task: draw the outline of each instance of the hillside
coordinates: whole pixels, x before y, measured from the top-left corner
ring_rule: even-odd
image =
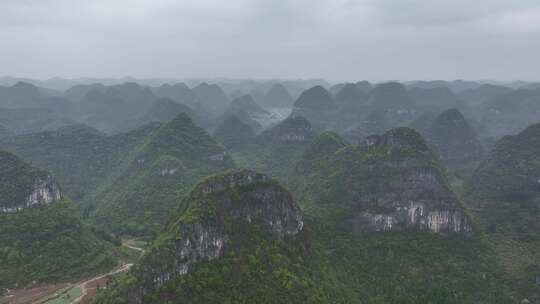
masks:
[[[263,99],[262,105],[266,107],[292,107],[294,101],[293,99],[287,90],[283,85],[278,83],[273,85],[264,96]]]
[[[209,119],[206,113],[198,111],[185,104],[178,103],[169,98],[161,98],[152,103],[144,114],[134,119],[125,122],[117,131],[127,132],[148,124],[157,122],[162,123],[168,123],[181,113],[186,113],[199,127],[208,127],[209,123]]]
[[[313,246],[331,266],[326,275],[334,278],[333,288],[343,297],[335,303],[507,303],[510,297],[502,282],[500,269],[490,248],[473,229],[473,225],[456,197],[449,188],[443,171],[436,157],[419,134],[407,127],[388,130],[384,135],[369,136],[361,146],[350,145],[334,133],[323,133],[316,137],[306,149],[296,167],[290,181],[291,189],[305,214],[306,227],[311,227],[313,234]]]
[[[293,114],[275,126],[264,131],[256,137],[253,143],[235,152],[233,157],[241,168],[247,168],[270,175],[282,182],[286,181],[296,161],[304,149],[316,134],[310,122],[303,117]]]
[[[498,141],[486,160],[480,165],[473,176],[474,186],[486,196],[506,199],[529,200],[540,194],[538,179],[540,175],[540,124],[535,124],[516,135],[510,135],[504,137]]]
[[[114,182],[94,196],[85,198],[84,206],[91,222],[108,231],[118,234],[144,235],[157,233],[170,216],[171,210],[175,210],[177,197],[186,193],[202,177],[227,169],[232,168],[234,164],[221,145],[217,144],[204,130],[194,125],[192,121],[186,114],[182,113],[170,122],[162,126],[150,136],[146,138],[144,143],[135,149],[127,164],[126,168]]]
[[[49,173],[31,166],[12,154],[0,151],[0,232],[0,289],[25,285],[33,282],[37,283],[62,280],[112,268],[116,262],[114,245],[103,239],[82,224],[73,206],[64,198],[59,186]]]
[[[42,108],[18,108],[10,109],[4,108],[0,110],[0,124],[7,128],[16,134],[24,134],[37,132],[57,130],[59,128],[74,124],[73,120],[59,114],[52,109]]]
[[[540,89],[532,90],[526,90],[520,89],[497,95],[492,98],[487,99],[476,111],[476,117],[483,126],[486,131],[487,135],[499,138],[505,135],[514,134],[522,131],[530,125],[538,122],[538,113],[540,113]]]
[[[15,153],[25,160],[49,171],[58,179],[67,195],[76,201],[93,192],[99,187],[120,174],[125,161],[136,147],[142,144],[145,139],[157,129],[160,125],[150,124],[129,132],[108,136],[90,127],[83,125],[77,125],[67,126],[56,131],[52,131],[21,135],[11,137],[0,140],[0,148]]]
[[[174,100],[175,102],[190,105],[197,103],[197,97],[193,91],[186,84],[182,83],[177,83],[172,85],[164,84],[158,87],[152,88],[153,93],[160,98],[166,98]]]
[[[476,132],[458,109],[449,109],[435,116],[430,112],[426,112],[410,125],[424,135],[428,142],[439,154],[443,162],[452,169],[459,168],[463,169],[473,167],[483,158],[484,150]]]
[[[498,257],[498,262],[504,269],[507,283],[518,297],[528,299],[532,303],[540,301],[540,288],[537,281],[540,276],[540,238],[537,234],[540,230],[540,189],[538,181],[540,174],[540,124],[535,124],[516,135],[506,136],[497,142],[494,148],[480,165],[466,185],[466,201],[490,241]]]
[[[86,93],[81,100],[75,103],[76,110],[74,115],[76,120],[106,133],[113,133],[122,128],[123,124],[144,114],[157,98],[148,87],[144,87],[134,83],[130,82],[117,85],[108,86],[104,88],[98,87],[93,88]]]
[[[335,105],[333,98],[330,94],[324,87],[320,86],[315,86],[315,87],[305,90],[295,102],[293,107],[300,109],[310,111],[326,111],[334,109]]]
[[[167,301],[171,303],[321,303],[313,286],[315,282],[309,277],[310,270],[306,268],[308,243],[300,211],[288,191],[267,176],[249,171],[237,171],[209,178],[198,184],[183,201],[178,213],[154,243],[150,250],[126,277],[117,282],[113,290],[103,295],[98,303],[144,303]]]
[[[255,133],[251,127],[243,122],[234,114],[230,114],[218,125],[214,131],[213,135],[215,139],[229,149],[233,149],[233,150],[244,147],[246,145],[252,143],[255,138]]]
[[[347,215],[352,231],[429,230],[442,233],[466,231],[470,229],[468,221],[446,181],[443,170],[436,157],[419,134],[412,129],[404,128],[396,128],[388,131],[382,135],[369,136],[362,145],[357,147],[345,145],[336,135],[320,137],[306,150],[303,159],[309,159],[298,166],[296,176],[309,176],[307,185],[299,184],[297,192],[309,197],[310,201],[318,202],[322,207],[333,202],[340,202],[340,207],[348,210]],[[313,157],[313,149],[321,153],[321,157]],[[327,146],[332,149],[321,149]]]
[[[357,84],[347,83],[337,92],[335,96],[335,100],[338,106],[343,109],[353,110],[357,110],[362,108],[362,104],[363,105],[367,104],[368,94],[356,85]]]
[[[424,111],[431,111],[438,112],[463,106],[463,102],[448,88],[441,87],[439,88],[433,88],[429,89],[415,88],[411,89],[408,93],[414,101],[416,107]]]
[[[223,91],[219,86],[215,84],[202,83],[192,89],[197,99],[198,103],[200,103],[204,109],[208,110],[209,113],[214,116],[218,116],[222,114],[230,103],[226,95]]]
[[[233,115],[240,119],[243,123],[248,125],[257,133],[263,130],[263,126],[257,121],[263,119],[270,119],[271,113],[267,111],[257,104],[254,100],[250,95],[243,95],[231,101],[231,102],[225,111],[222,117],[219,119],[220,123],[228,117],[228,116]]]

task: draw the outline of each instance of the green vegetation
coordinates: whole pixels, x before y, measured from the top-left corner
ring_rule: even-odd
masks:
[[[486,237],[497,256],[497,263],[505,272],[505,284],[510,287],[515,297],[521,299],[525,298],[534,303],[540,301],[540,286],[537,282],[540,278],[540,237],[538,233],[540,226],[540,189],[537,184],[540,173],[540,123],[532,126],[515,136],[507,136],[498,141],[490,155],[478,168],[471,179],[466,183],[463,193],[466,203]]]
[[[359,192],[376,198],[396,190],[396,178],[420,168],[434,174],[445,195],[429,194],[435,197],[447,199],[458,207],[457,199],[452,195],[437,157],[417,132],[407,128],[398,128],[372,139],[375,143],[359,147],[352,146],[333,133],[323,133],[304,149],[298,149],[300,161],[290,176],[289,182],[304,212],[305,230],[293,239],[272,239],[263,227],[233,220],[222,214],[230,214],[244,209],[243,195],[266,184],[260,183],[247,187],[206,195],[201,185],[218,183],[225,174],[212,178],[197,187],[180,205],[177,220],[171,221],[133,272],[116,281],[113,289],[101,295],[98,303],[124,303],[127,294],[134,294],[150,280],[143,275],[145,270],[171,269],[172,261],[178,253],[176,245],[186,239],[197,238],[187,226],[202,223],[211,227],[224,227],[230,241],[225,254],[220,258],[197,263],[188,274],[179,276],[144,297],[147,302],[178,303],[428,303],[510,303],[512,293],[504,278],[504,271],[498,262],[499,258],[490,241],[481,232],[445,235],[419,231],[366,232],[358,233],[351,224],[357,207],[352,202],[357,201]],[[387,210],[388,206],[364,204],[361,208]],[[224,206],[229,206],[229,211],[224,213]]]
[[[319,277],[313,274],[313,270],[308,268],[307,261],[311,258],[306,255],[306,250],[298,240],[281,240],[273,239],[269,233],[260,227],[254,226],[248,228],[237,225],[231,231],[234,238],[230,246],[235,249],[228,252],[221,258],[199,264],[188,274],[170,281],[156,292],[145,297],[145,302],[153,303],[327,303],[331,298],[325,298],[318,288],[315,279]],[[102,294],[96,303],[127,303],[125,291],[140,283],[137,278],[131,274],[127,274],[115,282],[110,293]]]
[[[177,219],[169,224],[132,272],[116,282],[116,286],[99,299],[97,303],[123,303],[127,294],[135,294],[141,289],[152,291],[143,297],[145,302],[180,303],[299,303],[308,302],[328,303],[328,299],[318,289],[315,279],[321,275],[310,263],[308,232],[299,231],[296,214],[297,210],[289,193],[275,182],[262,175],[242,171],[218,175],[207,179],[196,187],[181,205]],[[163,275],[167,277],[175,268],[192,259],[196,259],[200,256],[200,260],[187,275],[175,275],[163,285],[156,288],[154,277]],[[198,230],[203,236],[212,240],[223,239],[225,248],[219,258],[207,260],[206,256],[213,257],[214,247],[205,247],[202,239],[199,248]],[[295,234],[286,234],[271,224],[278,214],[285,229],[291,229],[287,222],[293,221]],[[177,256],[176,248],[182,248],[186,257]],[[195,248],[185,244],[185,240],[193,240]],[[251,219],[246,221],[246,215]]]
[[[301,159],[297,164],[289,180],[290,188],[300,201],[313,202],[324,205],[329,204],[338,208],[345,208],[349,211],[342,213],[350,217],[355,209],[369,209],[377,211],[383,211],[390,206],[383,205],[382,197],[389,193],[404,191],[403,185],[409,176],[418,174],[420,172],[433,174],[437,180],[437,184],[445,194],[451,192],[445,179],[444,170],[439,163],[436,156],[417,132],[408,128],[396,128],[390,130],[381,136],[373,136],[368,139],[370,143],[363,146],[353,146],[348,144],[336,134],[326,133],[319,135],[305,151]]]
[[[114,243],[101,237],[82,224],[73,205],[68,202],[57,202],[49,205],[42,205],[14,213],[0,213],[0,277],[0,286],[6,287],[16,285],[23,286],[29,282],[59,281],[88,274],[107,271],[117,263],[117,249],[118,243]]]
[[[235,114],[231,114],[225,117],[222,122],[217,126],[214,132],[214,138],[220,142],[229,149],[236,149],[240,148],[253,141],[255,137],[255,133],[251,127],[247,124],[243,123]]]
[[[0,209],[0,288],[18,286],[23,286],[32,282],[58,281],[112,268],[117,262],[117,250],[116,246],[120,245],[118,241],[103,233],[98,232],[85,226],[80,219],[76,208],[67,200],[57,201],[61,198],[51,191],[59,191],[58,187],[46,171],[36,169],[21,161],[18,157],[6,152],[0,152],[0,182],[1,196],[0,207],[7,208],[7,212]],[[27,198],[31,192],[38,191],[45,192],[49,191],[50,199],[32,201],[32,206],[28,207]],[[48,184],[36,186],[36,182],[46,179]]]
[[[503,279],[503,271],[497,264],[497,257],[489,242],[481,233],[440,235],[422,231],[394,232],[358,232],[354,225],[354,216],[358,211],[367,209],[373,212],[392,212],[392,206],[383,204],[385,195],[422,190],[422,185],[413,184],[403,190],[399,184],[411,177],[410,172],[432,172],[438,179],[440,193],[431,193],[428,197],[445,199],[459,207],[457,199],[453,197],[436,156],[417,132],[407,128],[397,128],[389,131],[382,136],[369,137],[369,144],[359,147],[351,146],[334,133],[324,133],[318,136],[305,151],[301,160],[296,167],[290,185],[305,214],[305,225],[311,229],[312,250],[315,256],[314,265],[322,265],[325,278],[318,281],[325,294],[331,296],[334,303],[509,303],[511,294]]]
[[[393,128],[381,135],[370,136],[358,146],[352,145],[335,133],[325,132],[317,136],[306,119],[294,115],[256,137],[251,129],[240,120],[224,120],[215,133],[216,138],[233,151],[232,156],[184,113],[164,125],[150,125],[132,132],[108,136],[83,126],[0,139],[0,145],[58,175],[69,194],[80,200],[84,218],[93,228],[80,221],[80,211],[68,199],[11,213],[0,213],[0,287],[22,286],[33,282],[62,281],[93,273],[104,273],[117,264],[119,257],[138,260],[140,251],[120,249],[120,240],[110,234],[141,238],[128,243],[146,251],[129,273],[120,275],[98,296],[97,303],[128,303],[138,296],[147,303],[513,303],[525,300],[540,302],[540,187],[540,123],[517,135],[503,138],[464,186],[456,185],[452,189],[438,155],[419,133],[409,128]],[[49,177],[48,172],[23,163],[12,154],[0,152],[0,207],[9,207],[26,199],[36,179]],[[452,211],[466,219],[466,228],[433,233],[420,227],[428,221],[424,213],[435,211]],[[432,130],[440,139],[448,137],[459,113],[453,110],[438,118],[440,125]],[[397,109],[396,96],[402,96],[405,89],[395,84],[387,84],[390,93],[379,90],[372,97]],[[371,226],[369,220],[389,215],[397,219],[389,229]],[[304,105],[324,112],[333,108],[321,90],[319,103]],[[282,233],[299,225],[282,224],[297,219],[302,208],[303,228],[299,233]],[[80,289],[73,288],[51,303],[61,303],[80,294]],[[229,172],[237,166],[266,173],[276,181],[249,171]],[[167,103],[155,114],[169,117]],[[452,142],[437,144],[455,147],[463,139],[454,138]],[[442,155],[447,159],[462,152],[446,150]],[[466,138],[472,139],[467,124],[462,130]],[[288,186],[292,194],[280,186],[276,180]],[[414,202],[423,207],[410,212]],[[394,115],[383,109],[382,115]]]
[[[156,125],[148,125],[139,129],[125,133],[112,136],[106,136],[91,128],[83,125],[76,125],[67,127],[54,131],[20,135],[0,140],[0,148],[14,153],[26,161],[31,163],[52,173],[61,185],[66,194],[74,200],[78,200],[93,193],[98,187],[112,180],[122,172],[127,156],[149,135],[156,130]]]
[[[325,294],[331,294],[336,303],[508,303],[509,299],[507,290],[501,280],[501,275],[497,268],[493,267],[495,260],[491,251],[481,240],[460,235],[443,236],[425,232],[385,232],[358,234],[344,233],[331,217],[323,218],[319,215],[311,215],[311,211],[306,211],[306,226],[313,227],[313,250],[321,255],[320,260],[315,262],[324,264],[324,281],[321,282],[325,288]]]
[[[48,176],[47,172],[33,167],[28,164],[23,162],[16,156],[8,152],[0,151],[0,207],[14,207],[19,203],[25,201],[28,196],[34,189],[34,184],[37,179],[46,180]]]
[[[303,151],[315,136],[315,134],[309,121],[300,116],[291,116],[272,128],[265,131],[256,138],[254,143],[245,146],[233,152],[233,156],[239,167],[252,169],[258,172],[262,172],[271,176],[286,184],[293,168],[302,155]]]
[[[80,296],[82,295],[82,291],[80,287],[76,286],[71,288],[57,297],[46,302],[43,304],[68,304],[72,303],[72,301],[76,299]]]
[[[185,114],[180,114],[177,118],[160,128],[151,136],[132,154],[129,165],[122,175],[107,187],[105,187],[95,196],[87,197],[83,203],[86,213],[90,222],[107,231],[120,235],[131,235],[136,236],[153,235],[160,231],[176,208],[178,198],[187,193],[196,182],[208,175],[234,167],[231,157],[226,155],[223,146],[218,144],[202,129],[194,125],[189,117]]]

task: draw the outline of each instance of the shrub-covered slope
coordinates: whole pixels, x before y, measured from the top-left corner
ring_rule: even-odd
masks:
[[[538,284],[540,277],[540,223],[540,124],[535,124],[516,135],[506,136],[497,142],[494,148],[475,172],[466,187],[467,203],[480,223],[497,254],[499,264],[505,271],[506,284],[511,287],[518,299],[527,299],[532,303],[540,301],[540,288]]]
[[[194,125],[192,121],[186,114],[182,113],[169,123],[162,126],[134,151],[126,170],[115,181],[94,197],[85,198],[85,207],[91,221],[109,231],[121,234],[152,234],[158,232],[169,216],[171,211],[175,209],[177,196],[185,193],[202,177],[233,167],[233,163],[230,157],[225,152],[224,147],[215,142],[204,130]]]
[[[469,230],[467,219],[447,183],[444,173],[435,155],[416,131],[408,128],[397,128],[388,131],[380,136],[376,135],[368,137],[363,145],[357,147],[345,145],[337,135],[328,134],[321,136],[306,150],[302,161],[298,165],[296,174],[302,181],[296,185],[297,191],[325,208],[332,209],[336,207],[346,210],[347,220],[342,224],[348,223],[353,231],[380,231],[417,229],[438,232],[461,232]]]
[[[288,191],[266,176],[249,171],[238,171],[208,178],[197,186],[184,200],[177,216],[170,222],[149,251],[126,277],[119,281],[113,289],[102,296],[97,303],[307,303],[322,302],[309,274],[312,270],[306,268],[308,244],[301,214]]]
[[[305,148],[314,137],[315,133],[309,121],[303,117],[294,114],[289,117],[275,126],[266,130],[257,136],[253,144],[246,146],[238,151],[235,151],[234,157],[239,166],[251,169],[268,174],[282,182],[286,181],[295,163]]]
[[[116,262],[114,245],[102,239],[81,223],[73,206],[63,198],[59,185],[55,181],[47,172],[30,166],[17,157],[7,152],[0,152],[0,289],[10,287],[23,286],[33,282],[56,281],[81,276],[88,273],[104,270],[113,267]]]
[[[436,157],[419,134],[413,130],[405,128],[392,129],[380,136],[371,136],[360,146],[352,146],[334,133],[323,133],[315,138],[306,149],[295,169],[290,182],[293,192],[304,212],[306,225],[313,232],[312,243],[320,264],[325,265],[325,277],[330,281],[321,283],[336,291],[335,303],[510,303],[509,293],[502,280],[502,273],[491,248],[473,228],[473,224],[448,186],[444,173]]]
[[[214,138],[220,142],[229,149],[236,149],[244,147],[248,144],[252,143],[255,137],[255,133],[251,127],[247,124],[243,123],[236,115],[230,114],[218,125],[214,131]]]
[[[59,130],[14,136],[0,140],[0,148],[13,152],[25,160],[49,171],[56,177],[68,196],[77,201],[92,193],[100,186],[111,180],[121,172],[125,161],[133,150],[158,128],[159,124],[154,123],[142,127],[136,130],[111,136],[107,136],[94,129],[84,125],[76,125],[64,127]]]

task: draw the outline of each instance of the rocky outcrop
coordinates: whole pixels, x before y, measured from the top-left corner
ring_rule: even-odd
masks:
[[[349,222],[352,231],[356,233],[379,231],[427,230],[437,233],[465,232],[470,230],[470,225],[457,199],[450,189],[436,156],[417,132],[408,128],[394,128],[381,135],[368,136],[359,146],[343,145],[332,145],[340,148],[328,149],[317,158],[312,151],[319,145],[316,139],[311,147],[306,148],[303,159],[309,161],[300,163],[295,175],[308,176],[307,181],[298,182],[299,187],[297,193],[319,202],[322,207],[331,209],[342,208],[347,216],[341,222]],[[302,185],[309,185],[309,189],[302,189]]]
[[[385,153],[382,158],[374,158],[368,162],[367,171],[371,178],[386,186],[378,187],[373,191],[356,193],[352,196],[363,210],[358,212],[354,224],[356,230],[380,231],[413,229],[428,230],[439,233],[452,232],[461,232],[469,230],[469,225],[463,211],[459,206],[456,198],[448,186],[442,170],[437,163],[436,158],[421,136],[412,129],[405,128],[392,129],[381,136],[372,136],[367,138],[364,147],[367,154],[378,153]],[[362,208],[362,206],[371,206],[375,202],[375,207]]]
[[[61,199],[62,195],[59,187],[55,180],[50,176],[48,176],[44,179],[37,179],[34,181],[34,185],[30,193],[26,199],[26,205],[29,206],[42,203],[47,204]]]
[[[288,192],[267,176],[250,171],[245,170],[209,178],[196,186],[187,199],[187,208],[175,223],[168,227],[158,241],[161,244],[149,252],[135,268],[134,273],[142,282],[137,291],[132,293],[132,303],[142,303],[142,297],[146,294],[150,293],[174,278],[189,273],[195,264],[215,259],[222,257],[227,250],[234,250],[234,241],[238,236],[239,231],[230,227],[240,224],[241,230],[249,229],[250,225],[257,225],[267,231],[274,237],[280,239],[300,233],[303,228],[303,221],[299,209]]]
[[[36,178],[33,182],[33,186],[29,189],[29,193],[25,199],[19,202],[13,202],[10,204],[5,204],[4,206],[0,206],[0,212],[16,212],[40,204],[49,204],[55,201],[61,200],[62,196],[60,189],[58,185],[50,175],[45,178]]]
[[[62,194],[58,184],[47,172],[33,168],[25,163],[14,155],[9,153],[0,151],[0,213],[17,212],[36,205],[43,204],[49,204],[62,199]]]

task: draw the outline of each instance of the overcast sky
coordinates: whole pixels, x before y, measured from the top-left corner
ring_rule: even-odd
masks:
[[[540,80],[540,0],[263,0],[0,0],[0,75],[41,78],[90,76],[97,77],[178,77],[285,78],[325,78],[329,80],[459,79]]]

